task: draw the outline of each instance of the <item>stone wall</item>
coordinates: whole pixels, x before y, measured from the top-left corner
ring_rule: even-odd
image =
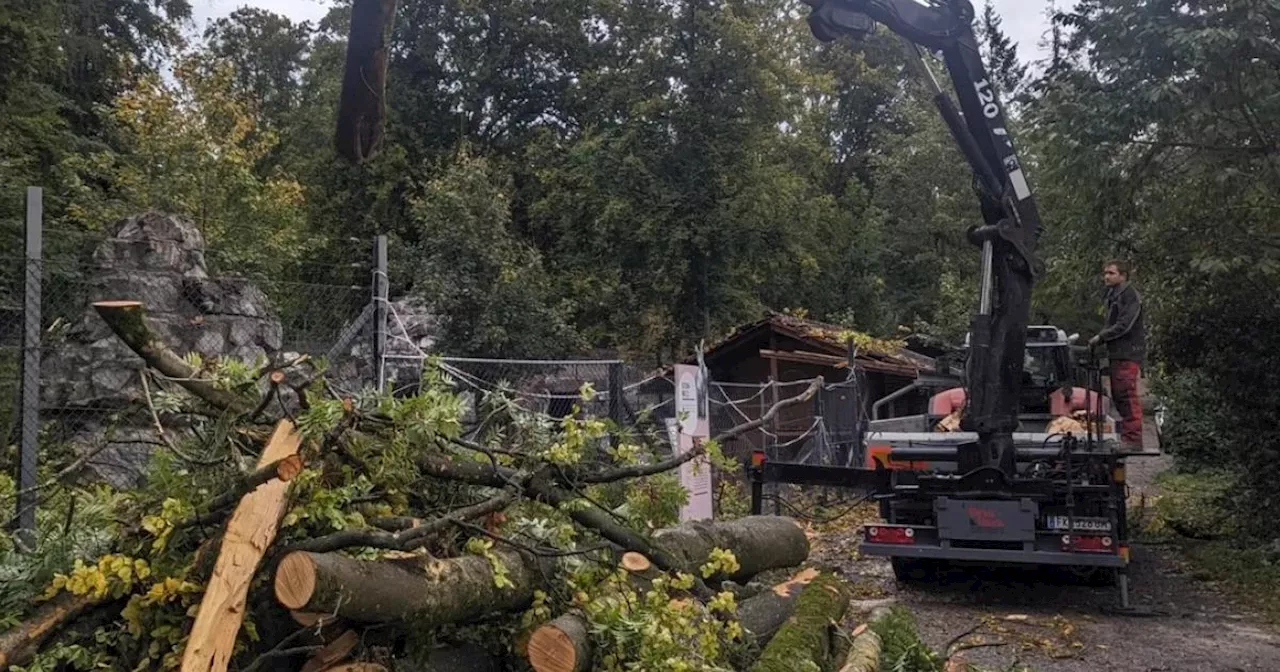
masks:
[[[145,304],[150,325],[177,353],[197,352],[207,357],[235,357],[250,362],[261,356],[272,357],[279,353],[282,339],[281,326],[263,292],[243,279],[210,277],[205,260],[205,242],[192,221],[178,216],[152,212],[117,221],[94,253],[92,268],[86,270],[86,303],[80,318],[59,339],[46,343],[42,365],[41,412],[43,420],[55,422],[74,443],[102,440],[102,431],[111,413],[139,407],[142,396],[139,374],[143,362],[113,335],[89,304],[101,300],[139,300]],[[147,418],[124,419],[115,432],[113,445],[95,459],[93,470],[101,477],[121,487],[137,480],[156,439]]]

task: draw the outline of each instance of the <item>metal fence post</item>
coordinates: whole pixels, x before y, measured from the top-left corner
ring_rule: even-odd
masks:
[[[36,491],[39,426],[39,402],[41,343],[42,247],[42,188],[28,186],[26,196],[24,299],[24,320],[21,395],[21,430],[17,508],[17,532],[15,538],[24,550],[33,550],[36,545],[36,509],[39,495]]]
[[[373,342],[373,353],[377,391],[382,392],[385,386],[385,364],[389,289],[387,235],[379,235],[375,237],[373,298],[374,309]]]
[[[622,376],[622,362],[610,362],[608,366],[608,390],[609,394],[608,407],[608,413],[611,420],[619,427],[622,423],[622,397],[623,393]]]

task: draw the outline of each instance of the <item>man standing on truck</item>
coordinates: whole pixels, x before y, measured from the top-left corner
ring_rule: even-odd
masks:
[[[1122,417],[1121,430],[1121,451],[1126,452],[1143,452],[1142,406],[1139,396],[1139,378],[1146,352],[1145,333],[1140,295],[1129,281],[1129,266],[1121,261],[1110,261],[1103,268],[1103,279],[1106,286],[1105,297],[1106,323],[1104,329],[1089,341],[1091,347],[1105,343],[1109,363],[1112,398]]]

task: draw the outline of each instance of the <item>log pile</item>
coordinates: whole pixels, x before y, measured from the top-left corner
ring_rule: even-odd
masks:
[[[729,438],[753,430],[790,405],[807,403],[821,387],[821,379],[760,415],[680,455],[663,455],[654,434],[628,437],[650,449],[638,463],[592,453],[576,463],[553,463],[541,456],[548,444],[517,445],[502,431],[464,438],[451,431],[420,429],[432,411],[389,412],[395,401],[363,405],[333,390],[313,361],[271,362],[249,381],[225,382],[217,366],[174,353],[148,323],[142,303],[109,300],[93,306],[115,335],[141,358],[158,391],[185,398],[181,412],[146,399],[158,439],[189,472],[217,471],[224,479],[170,514],[158,515],[159,500],[134,523],[124,522],[106,556],[121,560],[119,576],[96,576],[88,564],[88,584],[67,577],[27,611],[17,626],[0,633],[0,667],[27,665],[65,644],[91,645],[105,630],[131,637],[106,659],[120,669],[172,667],[203,671],[431,669],[436,671],[506,669],[518,655],[536,670],[587,670],[613,646],[583,609],[593,598],[588,584],[565,596],[563,586],[582,566],[602,563],[625,571],[626,581],[641,595],[686,581],[672,595],[672,606],[741,626],[742,636],[760,651],[785,632],[818,574],[806,569],[773,586],[743,587],[767,571],[800,567],[809,555],[806,532],[791,518],[770,516],[648,527],[599,501],[608,491],[663,476]],[[514,624],[533,612],[546,614],[509,642],[479,647],[457,633],[491,624]],[[218,427],[213,446],[227,455],[215,460],[179,441],[164,423]],[[316,509],[359,477],[373,481],[358,505],[342,499],[336,511]],[[571,542],[530,534],[532,525],[572,525]],[[713,616],[708,604],[736,593],[733,610]],[[147,620],[164,609],[179,633]],[[382,462],[398,451],[400,463]]]

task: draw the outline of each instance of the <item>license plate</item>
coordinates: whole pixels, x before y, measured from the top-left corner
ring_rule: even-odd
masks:
[[[1073,523],[1072,531],[1108,532],[1112,531],[1112,524],[1110,520],[1102,518],[1093,518],[1075,517]],[[1062,515],[1052,515],[1046,517],[1046,525],[1049,530],[1068,530],[1069,517]]]

